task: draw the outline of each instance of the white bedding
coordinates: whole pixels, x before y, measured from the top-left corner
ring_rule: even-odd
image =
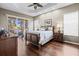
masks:
[[[36,34],[34,33],[39,34],[40,34],[40,39],[39,44],[43,45],[49,41],[53,38],[53,32],[51,31],[28,31],[28,32]]]

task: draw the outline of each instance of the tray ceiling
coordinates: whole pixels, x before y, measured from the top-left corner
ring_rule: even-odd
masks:
[[[0,3],[0,8],[6,9],[12,11],[18,12],[24,14],[32,16],[36,16],[44,13],[49,11],[54,10],[58,8],[64,7],[72,4],[73,3],[39,3],[44,6],[40,8],[39,6],[35,11],[32,5],[32,7],[29,7],[27,6],[33,3]]]

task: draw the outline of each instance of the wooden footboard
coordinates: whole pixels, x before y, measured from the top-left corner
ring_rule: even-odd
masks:
[[[40,34],[28,33],[27,32],[25,38],[26,36],[26,43],[27,45],[27,41],[33,44],[34,45],[39,46],[40,36]]]

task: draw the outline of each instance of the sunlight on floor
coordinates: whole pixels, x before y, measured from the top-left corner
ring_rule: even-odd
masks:
[[[18,41],[18,56],[26,55],[26,52],[25,54],[26,50],[25,43],[25,39],[21,39],[19,37],[17,43]]]

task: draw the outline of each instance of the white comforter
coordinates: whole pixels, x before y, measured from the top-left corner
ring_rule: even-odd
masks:
[[[28,31],[28,32],[36,34],[34,33],[39,34],[40,34],[40,39],[39,44],[43,45],[49,41],[53,38],[53,32],[51,31]]]

